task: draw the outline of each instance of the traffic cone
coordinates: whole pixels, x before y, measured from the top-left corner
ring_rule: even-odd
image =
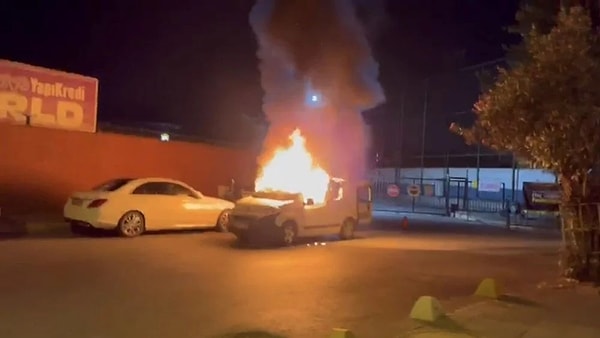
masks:
[[[403,230],[407,230],[408,228],[408,218],[405,216],[402,221],[401,226]]]

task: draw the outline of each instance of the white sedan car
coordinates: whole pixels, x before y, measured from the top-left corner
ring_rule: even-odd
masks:
[[[65,220],[71,224],[72,231],[77,233],[86,228],[93,228],[110,230],[115,228],[121,236],[134,237],[140,235],[146,231],[159,230],[205,228],[213,228],[219,231],[227,231],[230,218],[230,210],[234,207],[233,203],[222,199],[206,196],[182,182],[163,178],[148,178],[134,179],[123,178],[112,180],[92,189],[91,191],[74,193],[67,201],[63,211]]]

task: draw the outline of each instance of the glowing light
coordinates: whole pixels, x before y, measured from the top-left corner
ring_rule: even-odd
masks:
[[[314,203],[324,203],[329,186],[330,178],[329,174],[314,162],[312,156],[305,147],[306,140],[301,134],[300,130],[296,129],[290,136],[292,143],[288,148],[278,148],[274,153],[273,157],[266,165],[262,167],[259,176],[255,182],[255,187],[257,191],[278,191],[292,193],[302,193],[304,200],[313,199]]]
[[[311,97],[311,101],[313,102],[317,102],[318,100],[318,96],[316,95],[312,95]]]

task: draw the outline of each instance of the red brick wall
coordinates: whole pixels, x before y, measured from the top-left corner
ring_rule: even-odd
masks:
[[[242,184],[252,184],[255,173],[255,154],[249,151],[224,148],[208,145],[173,141],[169,142],[161,142],[156,139],[106,133],[88,133],[0,124],[0,207],[3,213],[32,211],[37,212],[60,211],[67,197],[74,191],[86,190],[109,179],[119,177],[142,177],[146,176],[165,177],[182,180],[208,195],[217,196],[217,185],[227,185],[232,177]]]

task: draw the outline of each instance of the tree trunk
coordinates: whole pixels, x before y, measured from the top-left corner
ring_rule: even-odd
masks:
[[[600,203],[591,203],[587,201],[588,194],[587,179],[585,175],[578,180],[566,175],[560,175],[560,180],[563,196],[560,212],[562,227],[563,243],[559,263],[561,273],[564,277],[576,279],[580,281],[591,281],[598,282],[598,243],[598,236],[600,213]]]

